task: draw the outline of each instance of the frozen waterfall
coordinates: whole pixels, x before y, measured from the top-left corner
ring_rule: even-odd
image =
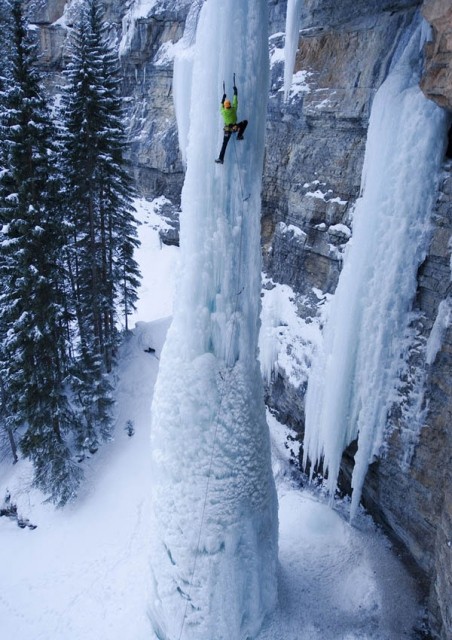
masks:
[[[265,418],[262,385],[257,357],[261,276],[260,237],[260,200],[268,78],[267,3],[260,0],[206,0],[199,14],[195,46],[191,36],[187,41],[185,72],[175,75],[178,111],[185,109],[190,118],[181,128],[184,146],[187,142],[187,172],[182,194],[181,257],[173,319],[162,354],[152,411],[152,477],[151,586],[150,615],[157,638],[168,640],[193,639],[240,640],[255,636],[276,598],[277,528],[277,499],[271,470],[269,433]],[[215,165],[223,135],[219,110],[223,79],[231,98],[234,71],[239,92],[239,118],[250,120],[243,143],[230,139],[224,165]]]
[[[324,461],[324,469],[328,469],[328,487],[334,495],[343,451],[355,438],[359,438],[352,481],[353,491],[351,517],[356,513],[368,465],[379,453],[383,443],[387,413],[395,396],[395,385],[401,361],[402,340],[409,321],[409,313],[416,290],[416,274],[428,246],[431,208],[445,140],[446,118],[442,110],[424,97],[418,86],[422,28],[417,28],[400,59],[375,96],[371,112],[362,178],[362,195],[357,203],[354,215],[353,233],[335,295],[332,300],[325,329],[323,346],[316,356],[309,379],[306,403],[305,461]]]
[[[192,84],[193,67],[196,43],[196,33],[199,16],[204,0],[194,0],[190,7],[185,24],[184,34],[177,44],[177,53],[174,60],[173,71],[173,97],[175,107],[178,131],[179,146],[184,166],[186,167],[187,159],[188,136],[190,125],[190,109],[189,109]]]
[[[302,5],[302,0],[288,0],[286,18],[286,29],[284,53],[284,59],[285,63],[284,70],[284,95],[286,100],[288,99],[292,83],[296,56],[299,41],[300,21]]]

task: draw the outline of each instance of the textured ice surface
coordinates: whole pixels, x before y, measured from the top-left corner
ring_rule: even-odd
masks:
[[[267,4],[258,0],[207,0],[199,16],[196,40],[189,66],[190,80],[178,73],[174,92],[190,112],[187,140],[187,171],[182,196],[181,231],[181,259],[173,320],[162,355],[152,414],[152,498],[153,510],[151,563],[153,595],[149,606],[155,632],[162,638],[233,640],[256,636],[264,617],[276,602],[277,499],[271,470],[269,436],[265,416],[262,384],[257,357],[261,276],[260,245],[260,199],[268,77]],[[230,141],[224,165],[215,165],[223,137],[219,108],[224,79],[231,98],[234,71],[239,91],[239,118],[251,121],[243,142]]]
[[[352,481],[353,491],[352,516],[356,511],[368,465],[379,452],[383,439],[387,412],[393,399],[403,341],[416,288],[417,269],[425,255],[430,235],[430,213],[442,154],[446,123],[445,112],[424,97],[419,88],[420,29],[413,35],[400,60],[376,94],[371,112],[362,179],[362,196],[357,203],[353,226],[353,235],[335,295],[332,301],[322,347],[315,358],[307,392],[305,456],[314,461],[324,458],[328,470],[330,491],[335,490],[342,452],[351,441],[358,437],[358,448]]]

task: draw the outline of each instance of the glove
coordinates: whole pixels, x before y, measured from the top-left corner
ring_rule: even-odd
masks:
[[[237,95],[238,91],[237,92],[237,87],[234,85],[233,89],[234,95]]]
[[[226,93],[224,93],[222,98],[221,103],[223,104],[226,98]]]

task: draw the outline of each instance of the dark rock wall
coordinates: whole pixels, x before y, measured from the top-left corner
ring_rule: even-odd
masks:
[[[430,595],[434,629],[441,629],[441,639],[452,638],[452,329],[450,316],[444,333],[442,346],[432,363],[427,367],[426,390],[427,413],[424,427],[421,432],[419,444],[414,452],[413,463],[404,481],[406,492],[401,495],[401,506],[412,503],[414,507],[411,518],[406,505],[401,509],[409,525],[407,528],[421,550],[421,559],[427,553],[423,568],[433,577]],[[445,165],[439,188],[438,197],[433,217],[435,228],[428,256],[420,271],[417,305],[426,320],[425,333],[429,335],[431,321],[435,319],[442,303],[452,310],[451,257],[452,217],[452,161]],[[426,525],[425,537],[421,534],[423,521]],[[419,530],[416,526],[418,513],[420,517]],[[391,517],[398,518],[399,508]]]

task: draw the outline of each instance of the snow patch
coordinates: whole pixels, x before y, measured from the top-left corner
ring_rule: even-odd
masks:
[[[284,48],[280,47],[273,46],[270,50],[270,68],[277,64],[284,62],[285,58]]]
[[[292,224],[288,225],[282,221],[278,223],[278,229],[279,233],[284,234],[291,234],[292,236],[301,240],[305,240],[307,238],[307,234],[298,227]]]
[[[119,56],[121,57],[125,55],[129,52],[135,33],[136,25],[139,20],[147,18],[156,4],[157,0],[132,0],[130,5],[122,20],[122,37],[119,46]]]
[[[141,243],[136,252],[136,258],[143,276],[138,291],[138,298],[137,309],[130,317],[130,326],[142,318],[152,321],[172,315],[174,296],[174,274],[177,269],[179,258],[179,247],[163,245],[158,234],[159,230],[171,227],[162,215],[162,207],[170,202],[166,197],[162,196],[151,201],[144,199],[135,199],[134,206],[136,211],[135,216],[140,224],[138,228],[138,237]]]
[[[289,285],[276,284],[270,280],[265,279],[262,299],[261,326],[259,341],[259,359],[264,380],[269,383],[280,371],[294,388],[299,388],[307,382],[313,351],[320,342],[320,318],[310,319],[302,319],[297,311],[297,297]]]
[[[337,224],[329,226],[328,231],[330,234],[338,236],[342,236],[346,239],[349,239],[351,236],[351,229],[344,224],[340,223]],[[337,201],[337,199],[336,199],[329,201]]]
[[[178,47],[178,43],[173,43],[171,40],[162,44],[158,50],[154,60],[154,65],[158,67],[159,66],[167,66],[172,63],[173,63],[174,59],[177,54]]]
[[[326,194],[320,190],[318,189],[314,191],[305,192],[307,193],[303,194],[306,196],[304,197],[310,197],[325,200],[326,198],[325,199]]]
[[[306,70],[298,70],[292,77],[289,90],[287,94],[285,89],[280,89],[285,91],[285,97],[286,101],[293,99],[301,94],[307,94],[311,92],[311,89],[307,79],[313,75],[312,73]]]

